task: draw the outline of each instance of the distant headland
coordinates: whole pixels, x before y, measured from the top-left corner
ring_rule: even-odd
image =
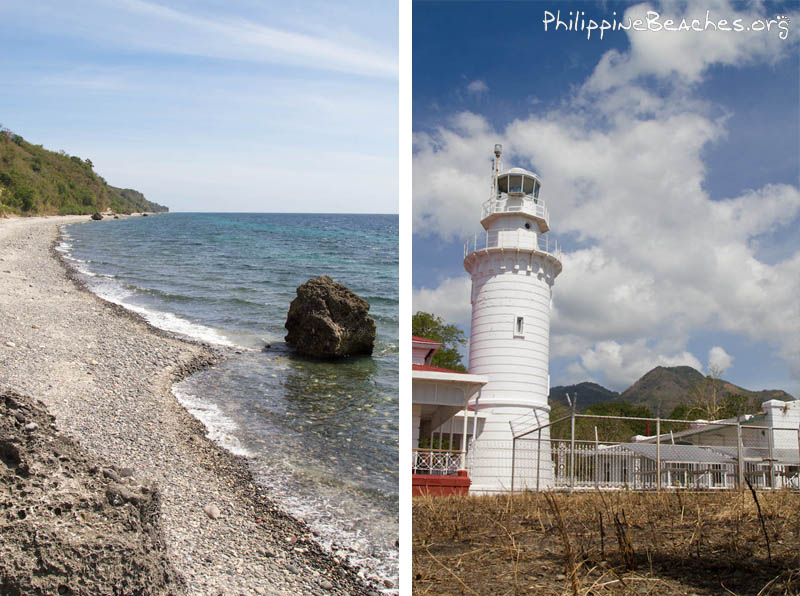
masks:
[[[147,200],[142,193],[132,189],[117,188],[108,184],[103,177],[94,172],[91,160],[69,155],[63,151],[55,152],[31,143],[4,127],[0,126],[0,217],[11,215],[59,215],[90,214],[109,211],[121,214],[144,212],[168,212],[170,208]]]

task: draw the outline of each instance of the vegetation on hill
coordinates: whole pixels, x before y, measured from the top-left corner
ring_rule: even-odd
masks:
[[[608,389],[596,383],[590,382],[582,382],[577,384],[568,386],[558,386],[550,388],[550,399],[568,406],[567,394],[573,399],[577,396],[577,404],[579,409],[584,409],[596,403],[612,401],[619,399],[619,393]]]
[[[0,216],[8,214],[22,215],[89,214],[111,210],[118,213],[149,212],[166,212],[169,208],[146,200],[142,194],[134,190],[116,188],[107,184],[105,180],[94,172],[91,160],[69,155],[64,152],[54,152],[28,142],[20,136],[0,126]]]
[[[607,420],[599,419],[577,418],[575,428],[575,440],[595,441],[595,428],[597,428],[597,438],[601,441],[610,441],[627,442],[635,435],[655,434],[655,428],[649,427],[646,422],[631,420]],[[621,401],[610,401],[592,404],[580,412],[581,414],[603,416],[652,418],[654,414],[647,406],[635,405]],[[571,431],[569,419],[553,425],[551,429],[551,439],[569,439]],[[551,409],[550,420],[554,422],[563,417],[571,415],[569,409],[558,401],[550,401]]]
[[[412,334],[442,343],[443,345],[436,353],[431,361],[431,365],[458,371],[466,372],[466,368],[463,363],[458,349],[467,343],[464,332],[455,325],[448,324],[442,319],[430,313],[420,311],[412,316]]]
[[[657,412],[660,404],[661,415],[665,417],[717,419],[736,415],[741,405],[742,413],[751,413],[760,411],[761,402],[773,399],[787,401],[793,399],[791,395],[781,390],[751,391],[721,379],[718,373],[706,376],[690,366],[664,367],[659,366],[650,371],[638,380],[629,388],[620,394],[620,399],[634,404],[645,405]]]

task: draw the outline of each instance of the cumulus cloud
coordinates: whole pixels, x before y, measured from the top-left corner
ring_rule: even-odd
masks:
[[[449,278],[443,281],[438,287],[433,289],[424,288],[413,291],[412,302],[414,312],[421,311],[433,313],[441,317],[450,324],[454,324],[463,329],[469,327],[471,316],[470,296],[471,292],[471,282],[468,276],[453,278]]]
[[[731,365],[734,358],[729,354],[721,346],[714,346],[709,350],[708,359],[708,371],[719,371],[720,374],[725,372]]]
[[[800,380],[800,250],[775,264],[759,260],[759,235],[800,223],[800,191],[792,184],[767,184],[732,197],[711,197],[705,187],[704,151],[726,139],[725,117],[712,116],[706,103],[693,96],[687,85],[701,81],[711,64],[737,65],[774,61],[794,45],[765,34],[719,36],[645,32],[631,35],[631,49],[624,53],[606,52],[588,81],[560,106],[516,120],[495,130],[481,114],[459,113],[434,130],[414,135],[413,221],[415,234],[435,234],[447,240],[471,236],[490,187],[492,144],[503,143],[505,164],[532,168],[543,177],[542,198],[548,203],[555,232],[567,232],[581,247],[565,252],[563,273],[555,280],[551,354],[574,359],[568,374],[604,377],[611,388],[622,389],[655,365],[686,364],[702,370],[700,361],[685,349],[693,331],[716,329],[771,343]],[[719,1],[708,7],[719,18],[758,18],[762,9],[755,5],[744,14]],[[453,308],[456,287],[450,279],[441,292],[425,289],[427,301],[440,294],[442,308]],[[642,80],[661,78],[657,94]],[[461,305],[469,300],[469,286],[465,284]],[[644,4],[627,12],[649,9]]]
[[[591,372],[602,372],[606,383],[612,388],[619,390],[627,388],[644,373],[657,366],[690,366],[698,369],[702,368],[701,363],[691,353],[684,351],[672,354],[661,354],[647,347],[644,339],[625,344],[610,340],[598,342],[595,346],[585,351],[580,357],[580,363],[584,370]]]
[[[683,19],[690,27],[696,19],[698,27],[706,28],[703,32],[639,31],[632,29],[627,32],[631,48],[625,52],[612,50],[603,55],[587,84],[590,91],[604,91],[624,85],[645,76],[672,78],[681,83],[690,84],[699,82],[709,67],[716,64],[738,66],[762,62],[773,63],[792,50],[794,44],[788,39],[780,39],[781,30],[772,13],[768,15],[761,3],[753,3],[743,10],[736,10],[726,0],[713,0],[703,3],[665,3],[659,8],[646,3],[628,7],[622,21],[641,19],[645,22],[655,11],[662,26],[669,18],[678,26]],[[717,26],[721,18],[729,22],[725,27],[733,28],[736,20],[745,28],[758,21],[764,23],[754,28],[766,27],[766,21],[771,20],[769,31],[726,31],[706,25],[707,20]],[[798,12],[787,15],[791,22],[797,23]]]

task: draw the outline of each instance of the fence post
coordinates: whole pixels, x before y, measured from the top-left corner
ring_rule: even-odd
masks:
[[[742,432],[741,423],[737,415],[737,464],[738,472],[737,476],[738,488],[742,492],[744,489],[744,466],[743,455]]]
[[[659,412],[657,416],[656,425],[657,442],[656,445],[656,472],[657,480],[656,484],[657,492],[661,492],[661,486],[662,482],[661,475],[661,461],[660,438],[661,430],[660,407]]]
[[[770,487],[773,491],[775,488],[775,476],[774,453],[774,432],[773,428],[774,426],[774,422],[768,431],[768,451],[769,465],[770,483]]]
[[[540,474],[541,452],[541,427],[538,431],[537,446],[537,461],[536,484],[536,489],[538,493],[540,489]]]
[[[575,480],[575,470],[574,466],[575,462],[575,410],[577,397],[576,394],[573,398],[571,405],[571,427],[570,450],[570,490],[574,492]]]
[[[594,466],[595,486],[596,490],[599,490],[599,448],[598,431],[597,426],[594,427],[595,433],[595,449]]]
[[[511,486],[511,494],[513,495],[514,490],[515,474],[516,445],[517,438],[513,436],[512,441],[512,455]]]

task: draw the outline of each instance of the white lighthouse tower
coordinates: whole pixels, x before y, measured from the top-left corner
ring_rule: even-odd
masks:
[[[528,427],[549,422],[549,337],[553,282],[562,269],[559,251],[554,241],[548,237],[549,216],[545,203],[540,197],[541,181],[536,174],[521,168],[502,169],[500,161],[502,145],[495,145],[491,196],[483,205],[481,223],[485,231],[483,238],[476,237],[465,249],[464,265],[472,280],[471,302],[472,306],[469,358],[469,373],[488,376],[489,381],[484,387],[477,402],[471,402],[485,418],[483,430],[473,443],[470,468],[471,492],[487,494],[511,489],[513,425],[515,421],[529,419]],[[549,432],[543,433],[540,441],[519,441],[515,452],[514,489],[546,487],[552,483],[552,462],[549,451]],[[542,445],[542,453],[538,456],[537,443]]]

